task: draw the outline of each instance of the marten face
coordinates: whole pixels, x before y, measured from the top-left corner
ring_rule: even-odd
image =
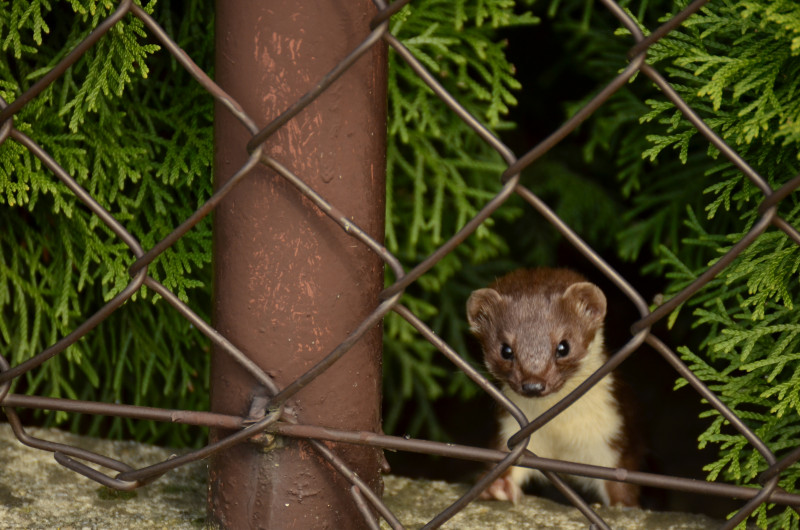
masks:
[[[468,318],[472,331],[481,343],[487,368],[499,380],[507,383],[512,390],[525,397],[542,397],[559,391],[578,369],[589,351],[589,346],[601,327],[606,310],[606,300],[599,288],[589,282],[577,282],[560,289],[526,289],[524,293],[517,292],[508,294],[492,288],[478,290],[472,293],[467,305]]]

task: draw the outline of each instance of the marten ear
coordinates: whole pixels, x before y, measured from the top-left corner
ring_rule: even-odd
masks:
[[[606,297],[600,289],[594,284],[587,282],[581,282],[570,285],[564,293],[563,298],[572,308],[594,325],[602,325],[606,313],[607,305]]]
[[[470,330],[476,335],[480,335],[492,327],[502,301],[500,294],[492,288],[484,288],[475,291],[471,294],[467,302],[467,315],[470,326]]]

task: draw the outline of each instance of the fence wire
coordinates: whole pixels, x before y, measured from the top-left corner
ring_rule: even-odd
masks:
[[[374,526],[372,510],[377,511],[393,529],[404,527],[375,493],[321,441],[326,440],[493,463],[493,468],[458,500],[431,520],[426,527],[438,527],[476,498],[484,488],[513,464],[540,469],[597,528],[609,528],[606,522],[557,475],[564,473],[716,496],[747,500],[722,528],[734,528],[764,502],[800,507],[800,496],[787,493],[777,487],[781,472],[800,459],[800,446],[779,460],[756,434],[690,371],[669,346],[649,332],[651,327],[713,279],[769,227],[775,226],[800,245],[800,233],[777,214],[778,202],[800,186],[800,175],[774,192],[763,177],[752,168],[683,101],[658,70],[644,62],[648,49],[709,1],[697,0],[647,36],[614,0],[600,1],[633,36],[628,66],[562,126],[519,158],[448,93],[428,70],[388,30],[388,19],[410,1],[374,1],[379,11],[371,22],[369,35],[307,93],[262,130],[234,99],[212,81],[145,11],[130,0],[123,0],[113,14],[99,24],[84,40],[29,89],[10,104],[0,99],[0,144],[12,140],[28,149],[129,248],[134,261],[129,270],[131,277],[127,287],[58,342],[24,362],[13,367],[0,355],[0,402],[17,438],[26,445],[52,452],[59,463],[108,487],[131,491],[188,462],[197,460],[256,436],[279,435],[307,439],[321,456],[352,484],[351,493],[368,525]],[[642,296],[571,228],[559,218],[544,201],[520,183],[520,173],[569,134],[638,72],[648,77],[725,158],[735,165],[763,194],[759,219],[745,236],[683,291],[651,311]],[[249,160],[223,187],[159,243],[147,250],[70,175],[55,159],[27,135],[14,127],[13,116],[59,77],[112,28],[127,16],[139,18],[153,37],[226,109],[250,131]],[[397,280],[382,292],[379,305],[340,345],[293,383],[283,388],[162,284],[148,275],[148,265],[207,215],[256,165],[265,164],[291,183],[349,235],[378,255],[393,272]],[[319,96],[373,46],[382,41],[389,45],[449,107],[506,161],[502,188],[466,225],[427,258],[406,272],[401,262],[302,179],[262,151],[262,143]],[[534,208],[632,302],[641,317],[632,326],[632,336],[597,372],[546,413],[530,422],[502,393],[399,301],[404,290],[472,234],[479,225],[516,194]],[[605,468],[536,457],[526,450],[528,436],[573,403],[645,343],[651,346],[761,454],[770,467],[761,474],[762,487],[754,488],[634,471]],[[271,411],[260,419],[197,411],[176,410],[10,394],[11,381],[33,370],[80,339],[133,296],[143,284],[160,295],[215,344],[245,368],[272,396],[259,409]],[[508,452],[365,432],[342,431],[282,421],[282,408],[289,398],[331,366],[391,310],[401,316],[518,421],[521,429],[510,441],[512,452]],[[24,429],[14,408],[44,409],[197,425],[232,430],[234,434],[179,457],[139,469],[90,451],[33,437]],[[118,472],[113,476],[93,469],[87,462]]]

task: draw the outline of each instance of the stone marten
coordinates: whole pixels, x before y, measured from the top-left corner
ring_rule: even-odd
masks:
[[[467,315],[471,330],[480,342],[488,370],[502,385],[503,391],[532,421],[563,398],[600,367],[607,359],[603,338],[603,329],[607,303],[603,292],[580,275],[567,269],[538,268],[515,271],[499,279],[489,287],[473,291],[467,303]],[[536,456],[614,468],[638,469],[642,446],[632,431],[630,406],[624,402],[621,384],[611,372],[577,401],[531,435],[528,447]],[[575,482],[595,494],[606,505],[639,506],[639,487],[633,484],[575,476]],[[488,487],[482,498],[517,501],[522,497],[522,486],[531,479],[545,480],[540,471],[519,467],[511,467]],[[507,450],[506,441],[521,428],[508,412],[500,413],[497,448]]]

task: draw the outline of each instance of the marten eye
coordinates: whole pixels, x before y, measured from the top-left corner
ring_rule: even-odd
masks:
[[[500,352],[501,357],[506,360],[510,360],[513,358],[514,354],[512,349],[509,345],[505,344],[504,343],[501,347]]]
[[[562,340],[556,347],[556,357],[560,358],[564,358],[569,354],[570,350],[570,345],[566,340]]]

